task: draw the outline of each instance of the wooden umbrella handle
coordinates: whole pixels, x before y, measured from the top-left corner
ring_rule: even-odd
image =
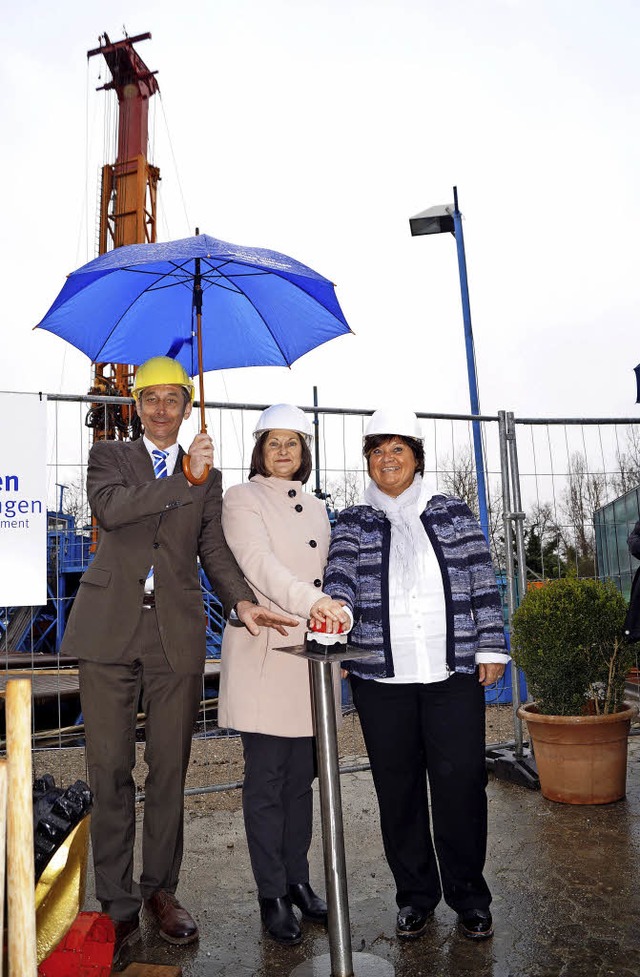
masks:
[[[183,456],[182,463],[182,469],[185,476],[190,483],[194,485],[198,485],[202,484],[207,480],[209,473],[209,466],[205,465],[203,473],[198,477],[194,476],[190,467],[190,456],[187,454]]]

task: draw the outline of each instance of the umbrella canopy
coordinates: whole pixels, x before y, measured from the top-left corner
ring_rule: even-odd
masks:
[[[333,284],[310,268],[285,255],[270,250],[237,246],[200,233],[192,237],[171,242],[123,246],[96,258],[70,274],[62,290],[38,326],[56,334],[87,354],[92,361],[139,364],[154,355],[167,355],[179,360],[192,377],[202,371],[261,365],[289,365],[305,353],[335,337],[351,331],[336,298]],[[199,266],[202,294],[202,361],[199,365],[194,306],[194,286]]]

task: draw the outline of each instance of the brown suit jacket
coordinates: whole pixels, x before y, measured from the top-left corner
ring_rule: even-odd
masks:
[[[197,565],[197,555],[227,614],[239,600],[256,600],[225,541],[221,527],[221,473],[214,468],[203,486],[190,486],[181,471],[182,448],[173,475],[155,480],[151,459],[142,439],[132,442],[96,442],[90,452],[87,479],[88,500],[99,527],[98,545],[92,565],[83,574],[65,632],[61,653],[92,661],[111,662],[121,658],[139,622],[146,578],[153,564],[156,607],[159,630],[167,658],[175,672],[190,673],[202,671],[205,655],[205,619]]]

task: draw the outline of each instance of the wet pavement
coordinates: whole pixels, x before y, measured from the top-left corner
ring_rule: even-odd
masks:
[[[609,806],[564,806],[544,799],[540,793],[489,777],[490,830],[487,878],[493,893],[494,939],[475,944],[458,934],[455,914],[442,902],[424,938],[399,943],[394,934],[396,908],[392,881],[382,853],[375,797],[369,772],[348,773],[341,778],[353,951],[379,956],[392,964],[397,977],[607,977],[640,977],[640,735],[630,739],[627,799]],[[201,814],[191,807],[186,822],[184,859],[179,896],[198,921],[202,937],[194,947],[178,949],[161,942],[150,924],[143,922],[142,938],[121,961],[122,970],[131,961],[179,965],[185,977],[286,977],[302,962],[329,952],[328,935],[319,927],[305,924],[302,944],[284,949],[269,941],[262,933],[244,836],[241,810],[217,810]],[[317,827],[311,854],[313,883],[323,890],[319,811],[316,807]],[[84,908],[98,908],[90,898]]]

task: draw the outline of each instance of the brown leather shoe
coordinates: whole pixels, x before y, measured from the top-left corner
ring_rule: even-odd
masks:
[[[114,920],[115,936],[113,959],[113,963],[116,964],[121,953],[130,945],[140,938],[139,918],[137,916],[130,920],[120,921]]]
[[[197,940],[199,935],[197,925],[189,913],[180,904],[173,894],[161,889],[153,893],[150,898],[145,900],[145,908],[155,919],[159,927],[159,936],[171,944],[180,945],[188,944]]]

